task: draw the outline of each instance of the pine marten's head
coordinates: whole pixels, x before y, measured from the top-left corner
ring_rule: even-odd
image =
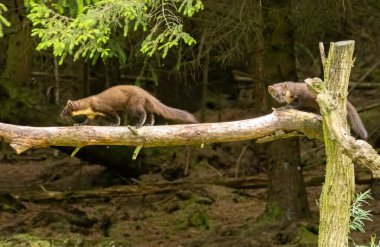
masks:
[[[70,116],[72,116],[74,111],[76,110],[76,107],[74,102],[70,100],[68,100],[66,105],[60,115],[63,118]]]
[[[284,83],[277,83],[272,85],[268,87],[268,91],[275,100],[280,103],[285,103],[289,104],[293,102],[295,98],[294,97],[291,93],[288,87],[288,83],[286,82],[282,82]]]

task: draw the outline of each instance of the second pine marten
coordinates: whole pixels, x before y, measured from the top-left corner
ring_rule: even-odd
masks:
[[[289,107],[302,110],[314,112],[319,111],[319,106],[316,100],[316,95],[307,89],[307,83],[284,82],[274,84],[268,87],[268,91],[275,100],[280,103],[286,103]],[[359,115],[358,114],[355,107],[347,100],[347,116],[353,130],[363,139],[367,139],[368,135]]]
[[[110,88],[96,95],[73,101],[69,100],[60,115],[62,117],[81,115],[87,115],[87,120],[80,124],[86,124],[97,116],[105,116],[114,120],[114,126],[119,126],[121,121],[121,116],[125,111],[132,116],[140,118],[135,127],[140,128],[146,121],[148,117],[149,119],[148,125],[153,125],[155,121],[154,114],[160,115],[164,118],[186,123],[198,123],[195,117],[191,114],[185,111],[170,107],[165,105],[145,90],[136,86],[128,85],[118,85]]]

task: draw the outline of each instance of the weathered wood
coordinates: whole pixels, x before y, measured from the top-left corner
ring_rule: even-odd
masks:
[[[370,144],[365,141],[361,140],[357,140],[349,134],[349,129],[341,128],[339,116],[335,114],[327,114],[325,118],[327,119],[326,124],[331,132],[331,139],[338,143],[339,143],[342,152],[351,159],[360,165],[366,167],[372,171],[373,177],[380,178],[380,156],[374,148]],[[321,80],[317,78],[304,80],[320,95],[318,101],[322,104],[335,108],[335,99],[328,91]],[[329,112],[329,111],[326,107],[326,111]]]
[[[252,119],[230,122],[176,125],[152,126],[144,126],[138,129],[132,127],[88,126],[52,127],[35,127],[19,126],[8,124],[0,123],[0,137],[7,142],[19,153],[31,148],[53,146],[71,146],[82,147],[88,145],[122,145],[147,147],[160,146],[183,145],[201,145],[218,142],[222,142],[237,141],[261,138],[272,135],[280,136],[287,133],[297,131],[311,138],[317,138],[321,139],[322,135],[320,117],[314,114],[290,109],[285,110],[279,109],[268,115]]]
[[[307,81],[317,93],[317,99],[322,113],[323,123],[324,139],[327,159],[326,164],[326,175],[320,199],[320,222],[318,246],[348,246],[348,240],[350,213],[350,206],[353,198],[355,186],[354,175],[354,166],[351,159],[344,154],[340,144],[337,140],[337,134],[343,134],[349,136],[349,130],[346,117],[347,113],[346,108],[349,78],[351,69],[353,63],[352,59],[354,48],[354,41],[343,41],[330,44],[329,52],[327,58],[324,57],[324,52],[323,45],[320,46],[321,54],[324,70],[324,83],[319,80]]]

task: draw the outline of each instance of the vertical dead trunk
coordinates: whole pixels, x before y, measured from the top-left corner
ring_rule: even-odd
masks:
[[[58,58],[56,57],[54,57],[54,90],[54,102],[57,106],[59,104],[60,94],[60,88],[59,73],[59,69]]]
[[[330,106],[320,105],[323,118],[324,139],[327,159],[325,182],[323,186],[320,201],[320,216],[319,239],[319,246],[348,246],[348,240],[350,213],[350,206],[352,202],[355,187],[354,174],[354,167],[352,162],[347,156],[343,154],[338,143],[333,140],[331,133],[326,124],[324,110],[329,114],[333,114],[341,120],[341,127],[348,129],[346,114],[346,105],[348,90],[349,78],[352,65],[352,59],[354,48],[354,41],[331,43],[327,60],[322,57],[324,72],[324,81],[327,88],[337,103],[332,110]]]
[[[83,96],[88,96],[90,93],[90,80],[89,76],[90,72],[89,73],[90,67],[90,63],[88,62],[84,62],[83,65],[84,66],[83,71]]]
[[[201,122],[205,122],[206,118],[206,103],[208,88],[208,83],[209,65],[209,52],[207,52],[203,63],[202,82],[202,99],[201,118]]]

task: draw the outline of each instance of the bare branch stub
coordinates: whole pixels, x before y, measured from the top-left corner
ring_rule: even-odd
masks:
[[[323,42],[319,42],[319,46],[320,54],[323,66],[324,66],[325,62],[326,64],[326,59],[324,47]]]

